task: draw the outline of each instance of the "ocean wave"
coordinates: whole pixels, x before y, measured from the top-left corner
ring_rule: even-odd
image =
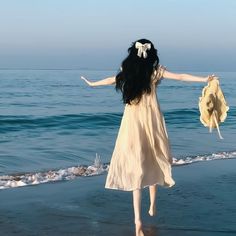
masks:
[[[0,132],[20,131],[28,129],[45,129],[43,128],[58,129],[62,128],[65,129],[78,129],[82,128],[91,129],[97,128],[96,129],[107,127],[118,127],[120,123],[122,117],[122,113],[118,112],[116,113],[89,113],[71,114],[48,116],[43,117],[31,116],[0,116]],[[174,109],[168,110],[163,112],[167,123],[172,125],[185,124],[191,124],[192,126],[196,126],[199,119],[199,112],[198,108],[191,108],[189,109]],[[235,116],[236,108],[231,106],[227,120],[224,125],[228,126],[234,125],[236,122]]]
[[[53,129],[54,128],[58,129],[61,128],[67,129],[84,128],[88,129],[96,127],[96,128],[113,126],[115,125],[119,125],[122,115],[121,113],[82,113],[80,114],[74,114],[60,115],[40,117],[28,116],[0,116],[0,131],[2,132],[15,131],[19,131],[27,129],[32,129],[49,128]]]
[[[33,173],[25,173],[10,175],[4,175],[0,176],[0,189],[3,189],[19,187],[32,185],[36,185],[44,183],[54,182],[61,181],[66,181],[74,179],[78,177],[94,176],[103,174],[108,171],[109,167],[109,163],[102,163],[100,156],[96,154],[96,156],[93,164],[88,166],[84,165],[76,166],[63,169],[45,171]],[[179,166],[191,164],[199,162],[228,159],[232,159],[236,158],[236,150],[231,152],[221,152],[203,155],[188,157],[178,158],[173,158],[173,166]]]
[[[45,171],[33,173],[25,173],[10,175],[4,175],[0,176],[0,189],[12,188],[25,186],[32,185],[36,185],[44,183],[60,181],[73,179],[79,176],[89,176],[98,175],[103,173],[108,170],[108,165],[101,162],[101,160],[100,156],[96,154],[96,157],[93,165],[88,165],[90,166],[84,165],[76,166],[63,169]]]
[[[194,156],[179,158],[173,158],[173,166],[179,166],[184,165],[191,164],[199,162],[209,161],[218,160],[228,159],[232,159],[236,158],[236,151],[233,151],[229,152],[221,152],[209,154],[203,155]]]

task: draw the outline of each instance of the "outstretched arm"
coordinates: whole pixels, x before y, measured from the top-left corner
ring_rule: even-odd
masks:
[[[213,79],[213,78],[217,78],[215,79],[219,78],[214,75],[207,76],[205,77],[197,76],[189,74],[179,74],[170,72],[165,70],[163,74],[163,77],[167,79],[180,80],[180,81],[193,82],[207,82]]]
[[[96,86],[110,85],[115,84],[116,81],[115,80],[116,77],[115,76],[106,78],[95,82],[90,81],[84,77],[82,76],[81,75],[81,79],[85,81],[88,85],[93,87]]]

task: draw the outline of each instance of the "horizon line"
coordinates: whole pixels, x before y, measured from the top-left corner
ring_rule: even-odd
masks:
[[[62,70],[60,71],[67,70],[82,70],[99,71],[117,71],[117,69],[105,68],[90,68],[86,67],[76,68],[32,68],[28,67],[22,68],[16,68],[18,67],[12,68],[7,67],[5,68],[0,68],[0,70],[36,70]],[[186,70],[171,70],[174,71],[191,72],[210,72],[213,70],[201,70],[197,69],[193,70],[188,69]],[[232,70],[222,70],[220,71],[215,71],[215,73],[220,72],[236,72],[236,71]]]

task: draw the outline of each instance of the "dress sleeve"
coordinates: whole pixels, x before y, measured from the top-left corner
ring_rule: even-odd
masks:
[[[158,65],[154,73],[154,82],[157,84],[159,84],[163,78],[163,75],[166,69],[167,68],[161,65]]]

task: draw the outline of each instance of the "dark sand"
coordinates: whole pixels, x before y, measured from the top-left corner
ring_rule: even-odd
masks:
[[[104,184],[106,175],[99,176],[78,178],[72,181],[52,183],[4,190],[0,190],[0,236],[6,236],[17,235],[21,236],[36,235],[44,236],[49,235],[77,235],[81,236],[94,235],[113,235],[130,236],[134,235],[133,226],[132,192],[124,192],[104,189]],[[149,217],[147,213],[148,207],[148,192],[146,188],[143,192],[143,212],[144,230],[146,236],[217,236],[236,235],[236,160],[224,160],[199,163],[173,168],[173,173],[176,184],[173,188],[169,189],[160,188],[158,195],[158,215],[154,217]]]

